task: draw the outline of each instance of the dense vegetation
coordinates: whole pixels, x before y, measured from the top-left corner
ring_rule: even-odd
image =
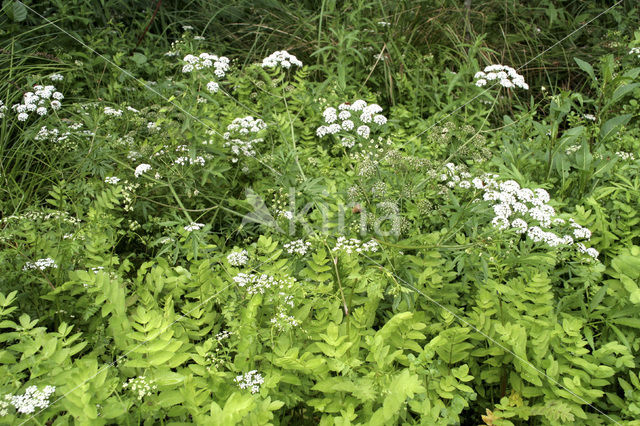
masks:
[[[76,0],[4,1],[0,16],[0,418],[1,424],[487,424],[640,424],[640,213],[640,17],[637,2],[525,1],[189,1]]]

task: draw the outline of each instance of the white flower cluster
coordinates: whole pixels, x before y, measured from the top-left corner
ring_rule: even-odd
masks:
[[[595,115],[591,114],[584,114],[583,117],[587,120],[595,122],[597,118],[596,117]]]
[[[290,254],[297,254],[303,256],[307,253],[308,249],[312,246],[310,242],[306,242],[302,239],[298,239],[285,244],[284,245],[285,250]]]
[[[241,389],[249,389],[252,394],[258,393],[260,389],[260,385],[264,383],[264,379],[261,374],[256,371],[258,370],[252,370],[242,375],[238,375],[235,379],[235,381]]]
[[[49,398],[55,392],[56,388],[55,386],[45,386],[42,391],[38,390],[37,386],[29,386],[23,395],[16,395],[8,394],[4,396],[4,400],[15,407],[18,412],[24,414],[29,414],[34,413],[36,409],[45,409],[50,405]],[[3,409],[4,415],[6,415],[6,405],[3,404],[4,408]]]
[[[123,383],[123,389],[128,389],[141,400],[146,396],[151,395],[157,388],[153,380],[147,380],[145,376],[139,376],[136,378],[130,378],[127,382]]]
[[[631,55],[636,55],[639,59],[640,57],[640,47],[635,47],[631,48],[628,54]]]
[[[633,153],[629,152],[618,151],[614,154],[617,156],[621,159],[623,160],[634,161],[635,159],[635,157]]]
[[[192,222],[188,225],[184,226],[184,230],[188,232],[197,231],[203,228],[205,225],[201,223]]]
[[[234,251],[230,253],[227,257],[228,261],[231,266],[235,266],[237,267],[245,265],[247,263],[249,259],[247,250],[242,250],[238,251]]]
[[[380,113],[383,109],[377,104],[368,104],[363,100],[357,100],[353,104],[345,103],[340,104],[337,109],[333,107],[326,108],[323,113],[323,117],[326,125],[321,125],[316,130],[317,137],[323,137],[330,134],[346,133],[349,134],[355,130],[355,134],[365,139],[368,139],[371,131],[370,125],[373,121],[378,127],[385,125],[387,121],[386,117]],[[346,146],[343,140],[343,145]]]
[[[117,109],[107,106],[108,107],[104,107],[103,113],[106,115],[111,116],[118,117],[122,116],[123,111],[119,109]]]
[[[476,86],[481,87],[485,86],[489,82],[495,80],[499,80],[499,82],[503,87],[508,88],[518,87],[526,90],[530,89],[528,85],[525,81],[523,76],[517,73],[516,69],[503,65],[492,65],[485,67],[484,71],[477,72],[474,76]]]
[[[161,130],[161,127],[156,123],[151,121],[147,123],[147,129],[151,132],[157,132]]]
[[[151,170],[152,170],[152,166],[148,164],[144,163],[142,163],[137,166],[134,172],[134,176],[137,178],[141,176],[143,174]]]
[[[258,133],[267,127],[264,121],[259,118],[255,119],[251,115],[246,117],[234,119],[227,127],[227,132],[224,133],[223,138],[228,141],[223,145],[230,148],[234,156],[231,161],[237,163],[240,156],[251,157],[256,156],[254,145],[262,142],[263,138],[250,138],[249,135]]]
[[[189,73],[195,70],[200,70],[206,68],[214,67],[214,74],[219,78],[223,78],[229,69],[229,59],[223,56],[221,57],[207,53],[202,53],[198,56],[192,55],[191,54],[187,55],[183,58],[184,63],[182,70],[183,73]]]
[[[565,153],[568,155],[570,155],[578,151],[582,146],[581,144],[575,144],[566,148]]]
[[[264,294],[267,290],[272,289],[283,290],[290,289],[294,286],[296,279],[292,277],[285,276],[287,277],[280,279],[276,279],[275,277],[265,274],[255,274],[239,273],[232,279],[241,287],[246,288],[247,294]]]
[[[35,262],[28,262],[24,265],[23,269],[24,271],[29,270],[33,270],[37,269],[39,270],[43,270],[47,268],[57,268],[58,266],[54,259],[50,258],[44,258],[36,260]]]
[[[61,75],[62,74],[56,73],[49,76],[50,80],[55,82],[58,81],[63,81],[64,79],[65,78]]]
[[[65,132],[61,134],[57,128],[48,129],[46,126],[42,126],[39,131],[34,138],[36,141],[40,141],[49,140],[59,142],[66,140],[71,134],[69,131]]]
[[[224,135],[224,138],[227,139],[234,133],[241,135],[247,135],[251,133],[257,133],[262,130],[266,129],[266,125],[264,121],[258,118],[255,118],[251,116],[247,116],[242,118],[235,118],[232,123],[227,126],[227,131]]]
[[[363,244],[359,239],[352,238],[348,239],[342,236],[337,239],[336,244],[332,251],[338,252],[341,251],[350,254],[352,253],[375,252],[378,250],[379,246],[375,240],[371,240]]]
[[[28,92],[24,94],[22,103],[13,105],[12,109],[18,114],[17,119],[20,121],[25,121],[29,118],[29,114],[35,111],[37,115],[42,116],[46,115],[48,112],[48,107],[54,110],[58,110],[61,106],[61,100],[65,98],[62,93],[56,90],[54,86],[50,85],[44,86],[40,85],[36,85],[33,92]]]
[[[226,330],[224,330],[216,334],[216,340],[219,342],[228,338],[234,333]]]
[[[295,56],[290,54],[286,51],[276,51],[262,60],[262,68],[273,68],[279,65],[284,68],[289,69],[293,65],[300,67],[303,66],[302,62],[298,60]]]
[[[75,225],[79,224],[81,221],[75,217],[70,216],[68,212],[62,211],[53,211],[48,213],[35,211],[31,211],[25,213],[21,215],[13,215],[5,217],[0,219],[0,223],[8,223],[12,221],[20,221],[24,220],[33,222],[37,221],[60,220],[60,221]]]
[[[533,242],[545,242],[549,247],[568,246],[574,245],[574,240],[589,240],[591,236],[591,231],[577,224],[573,219],[569,219],[570,230],[571,235],[566,234],[562,236],[550,229],[566,225],[566,221],[556,215],[555,209],[549,205],[550,197],[547,191],[541,188],[531,189],[522,187],[514,180],[498,182],[498,175],[486,174],[480,178],[476,177],[470,181],[465,179],[471,176],[467,173],[458,177],[459,168],[448,162],[441,179],[450,179],[446,186],[466,189],[472,187],[477,190],[483,190],[483,200],[497,202],[493,206],[494,217],[491,222],[494,227],[501,230],[511,229],[519,234],[526,234]],[[578,251],[597,259],[599,252],[593,248],[587,249],[581,242],[576,244]]]
[[[219,90],[219,85],[218,83],[214,81],[209,81],[211,82],[207,83],[207,90],[212,93],[217,93]]]
[[[197,164],[201,166],[204,166],[206,162],[204,157],[200,156],[193,158],[185,156],[183,156],[176,158],[173,163],[180,165],[185,165],[187,164],[192,165]]]
[[[285,331],[295,327],[299,326],[299,323],[295,317],[285,314],[287,312],[279,311],[277,315],[269,321],[280,331]]]
[[[120,178],[114,176],[110,176],[105,178],[104,182],[110,184],[117,184],[120,180]]]
[[[0,100],[0,118],[4,118],[6,110],[7,110],[7,106],[5,105],[4,104],[2,100]]]

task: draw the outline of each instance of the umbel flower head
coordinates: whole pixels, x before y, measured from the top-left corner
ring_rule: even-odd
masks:
[[[284,68],[289,69],[293,65],[300,67],[303,66],[302,62],[298,60],[295,56],[290,54],[286,51],[276,51],[267,57],[263,59],[262,66],[264,68],[273,68],[279,65]]]
[[[61,106],[61,100],[65,98],[62,93],[56,90],[54,86],[50,85],[44,86],[40,85],[36,85],[33,92],[28,92],[24,94],[22,103],[13,105],[12,108],[18,115],[17,117],[19,121],[26,121],[33,112],[40,116],[44,116],[49,112],[49,108],[52,110],[58,110]]]
[[[498,80],[501,85],[506,88],[511,88],[516,87],[528,90],[529,86],[525,81],[523,76],[519,74],[514,68],[508,66],[496,64],[498,65],[492,65],[485,67],[484,71],[477,72],[474,76],[476,86],[481,87],[485,86],[489,82],[496,80]]]
[[[317,136],[322,137],[331,134],[345,133],[350,136],[355,129],[355,134],[361,138],[368,139],[371,131],[371,122],[380,127],[386,124],[387,118],[381,114],[383,108],[377,104],[368,104],[363,100],[358,100],[351,104],[347,103],[340,104],[337,109],[333,107],[326,108],[323,113],[323,117],[326,125],[322,125],[316,129]]]
[[[194,71],[214,67],[214,74],[219,78],[223,78],[229,69],[229,59],[223,56],[219,57],[215,55],[207,53],[202,53],[198,56],[192,55],[191,54],[187,55],[183,58],[184,64],[182,68],[182,73],[190,73]]]

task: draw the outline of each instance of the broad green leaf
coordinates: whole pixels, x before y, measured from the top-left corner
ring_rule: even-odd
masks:
[[[574,57],[574,60],[580,68],[588,74],[594,82],[597,81],[593,68],[590,64],[585,61],[582,60]]]
[[[602,126],[600,132],[600,139],[603,141],[608,137],[618,132],[620,128],[624,126],[628,123],[632,116],[632,114],[624,114],[612,118],[606,121]]]

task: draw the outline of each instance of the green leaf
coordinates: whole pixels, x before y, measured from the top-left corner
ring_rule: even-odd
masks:
[[[594,82],[597,81],[593,68],[590,64],[585,61],[582,60],[574,57],[574,60],[580,68],[588,74]]]
[[[3,8],[5,13],[12,21],[17,22],[21,22],[25,20],[27,16],[27,11],[25,7],[21,2],[15,1],[9,1],[5,3]]]
[[[640,83],[631,83],[629,84],[625,84],[617,88],[614,92],[611,98],[608,103],[609,105],[614,103],[621,99],[623,97],[630,92],[634,90],[638,87],[640,87]]]
[[[132,59],[137,65],[142,65],[147,62],[147,57],[144,55],[140,53],[137,52],[133,54]]]
[[[612,118],[606,121],[602,126],[600,132],[600,139],[604,141],[607,137],[616,133],[619,129],[627,124],[631,118],[633,114],[624,114]]]

